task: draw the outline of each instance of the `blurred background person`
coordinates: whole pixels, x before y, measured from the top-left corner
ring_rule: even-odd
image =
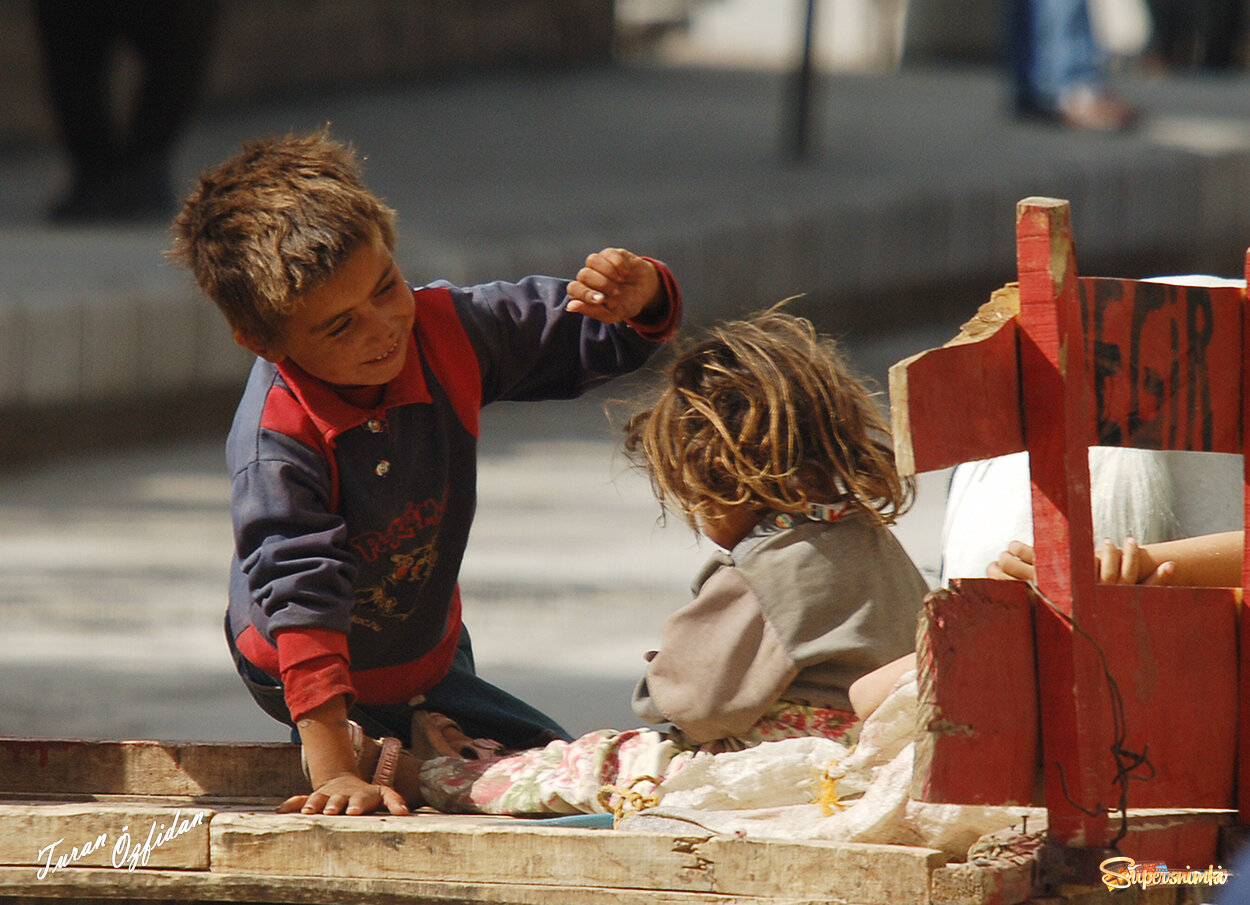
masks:
[[[1043,118],[1073,129],[1095,131],[1120,131],[1131,127],[1138,118],[1138,111],[1107,86],[1107,56],[1095,36],[1087,0],[1008,0],[1007,48],[1014,83],[1016,113],[1021,116]]]
[[[1154,28],[1148,58],[1166,70],[1197,68],[1212,70],[1227,70],[1242,63],[1246,13],[1244,0],[1149,0],[1149,8]]]
[[[170,157],[198,98],[209,54],[218,7],[215,1],[173,2],[166,0],[34,0],[34,10],[50,99],[62,144],[70,159],[71,179],[68,191],[48,212],[53,222],[72,223],[166,219],[177,204],[170,177]],[[117,99],[117,54],[122,45],[131,48],[140,68],[131,97]]]

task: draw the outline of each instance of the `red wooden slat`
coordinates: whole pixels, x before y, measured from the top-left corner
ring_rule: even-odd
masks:
[[[1238,797],[1239,819],[1243,825],[1250,824],[1250,614],[1247,610],[1244,589],[1250,588],[1250,531],[1246,531],[1243,543],[1243,567],[1242,571],[1243,603],[1240,615],[1240,665],[1239,686],[1241,707],[1239,717],[1238,740]],[[1250,250],[1247,250],[1244,272],[1248,281],[1243,300],[1243,348],[1250,348]],[[1250,525],[1250,456],[1244,459],[1243,498],[1243,525]],[[1240,376],[1244,399],[1250,400],[1250,369],[1242,357]],[[1243,420],[1243,443],[1247,428]]]
[[[1037,586],[1066,613],[1082,591],[1089,595],[1094,587],[1092,521],[1089,503],[1088,447],[1093,443],[1092,381],[1086,363],[1074,249],[1067,202],[1035,198],[1022,201],[1017,210],[1018,256],[1021,308],[1020,360],[1025,438],[1030,454],[1037,561]]]
[[[1086,327],[1092,339],[1096,434],[1099,445],[1235,453],[1240,451],[1241,395],[1240,381],[1231,377],[1240,373],[1242,349],[1242,291],[1235,287],[1196,287],[1100,278],[1081,278],[1082,308],[1088,319]]]
[[[1151,764],[1132,771],[1127,793],[1130,807],[1233,808],[1234,802],[1237,709],[1238,595],[1236,589],[1105,585],[1097,587],[1096,606],[1087,608],[1073,644],[1098,644],[1123,704],[1124,754],[1143,754]],[[1104,675],[1092,693],[1110,706],[1110,689]],[[1099,732],[1106,746],[1112,744],[1110,719]],[[1111,804],[1118,804],[1119,786],[1110,790]]]
[[[1092,521],[1089,498],[1088,448],[1093,442],[1092,376],[1089,371],[1068,204],[1050,199],[1024,199],[1017,207],[1018,264],[1021,299],[1021,372],[1024,426],[1030,457],[1038,587],[1058,612],[1080,620],[1094,590]],[[1101,700],[1092,696],[1102,672],[1093,648],[1073,644],[1070,624],[1048,610],[1039,610],[1037,646],[1043,727],[1043,760],[1050,835],[1063,843],[1097,847],[1107,840],[1107,817],[1099,809],[1113,772],[1099,730],[1106,717]]]
[[[1017,452],[1025,449],[1020,411],[1016,321],[1012,319],[979,341],[929,350],[899,362],[890,369],[890,389],[896,462],[903,474],[914,474],[950,467],[959,463]]]
[[[969,804],[1031,804],[1035,790],[1038,758],[1037,714],[1038,694],[1034,664],[1032,593],[1028,585],[980,579],[956,579],[949,590],[937,590],[925,599],[917,650],[921,675],[919,705],[921,730],[917,740],[912,796],[919,800]]]
[[[1239,702],[1237,740],[1237,806],[1239,814],[1239,822],[1243,825],[1250,825],[1250,652],[1250,609],[1243,600],[1238,612],[1239,672],[1238,678]],[[1243,571],[1243,582],[1246,580]]]

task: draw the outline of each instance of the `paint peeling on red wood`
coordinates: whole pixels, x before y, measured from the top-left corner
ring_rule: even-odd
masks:
[[[1229,377],[1240,374],[1242,351],[1242,291],[1234,287],[1191,287],[1124,280],[1084,278],[1080,281],[1088,332],[1092,339],[1096,433],[1099,445],[1236,453],[1240,450],[1241,394],[1240,381]]]
[[[912,797],[922,800],[969,804],[1032,804],[1038,760],[1037,719],[1037,687],[1034,663],[1032,598],[1028,585],[977,579],[956,579],[949,590],[938,590],[925,599],[918,644],[920,733],[917,739]],[[965,768],[972,760],[978,764],[974,771]]]

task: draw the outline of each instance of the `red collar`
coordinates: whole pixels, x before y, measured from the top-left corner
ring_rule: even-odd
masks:
[[[280,363],[276,367],[284,381],[327,442],[332,446],[337,436],[396,406],[417,403],[430,403],[432,399],[424,376],[418,347],[414,335],[408,337],[408,352],[404,367],[400,374],[386,385],[380,405],[371,409],[360,408],[347,401],[329,384],[309,374],[288,358]]]

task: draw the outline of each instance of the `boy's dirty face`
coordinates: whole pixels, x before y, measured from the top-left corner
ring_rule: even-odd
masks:
[[[362,242],[328,282],[302,296],[299,308],[287,319],[280,342],[257,352],[273,362],[289,358],[308,373],[337,387],[381,386],[398,376],[404,366],[414,319],[414,298],[388,250],[379,243]]]

